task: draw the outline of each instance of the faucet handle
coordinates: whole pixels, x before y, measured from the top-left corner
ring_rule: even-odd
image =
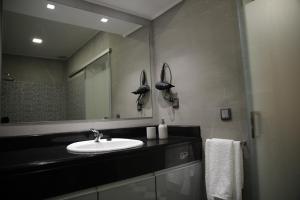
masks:
[[[94,132],[95,142],[99,142],[100,140],[103,136],[104,135],[97,130],[92,128],[90,130],[93,134]]]
[[[98,130],[91,128],[90,127],[89,131],[92,132],[94,137],[97,138],[99,137],[100,133]]]
[[[97,134],[98,136],[99,132],[99,131],[93,128],[90,128],[89,131],[95,134],[93,135],[96,137]]]

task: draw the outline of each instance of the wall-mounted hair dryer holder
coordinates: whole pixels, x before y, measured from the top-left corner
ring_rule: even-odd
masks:
[[[166,63],[164,63],[162,67],[160,77],[160,81],[155,84],[156,89],[162,91],[163,98],[170,103],[171,103],[173,108],[179,108],[179,100],[176,94],[172,92],[172,88],[176,86],[172,85],[172,75],[171,70],[168,64]],[[169,82],[164,79],[166,79],[165,72],[166,74],[166,69],[168,69],[170,78]]]
[[[146,75],[145,70],[143,70],[140,75],[140,85],[138,89],[132,92],[133,94],[138,95],[139,95],[136,102],[137,102],[137,109],[138,111],[142,111],[143,107],[143,106],[145,103],[144,101],[147,93],[150,91],[150,88],[148,84],[147,83]]]

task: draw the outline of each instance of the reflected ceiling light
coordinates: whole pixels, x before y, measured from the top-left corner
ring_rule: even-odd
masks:
[[[47,8],[51,10],[54,10],[55,9],[55,5],[51,4],[47,4]]]
[[[44,41],[43,40],[39,38],[33,38],[32,41],[33,43],[40,44]]]
[[[107,18],[103,18],[102,17],[101,22],[106,23],[108,22],[108,19]]]

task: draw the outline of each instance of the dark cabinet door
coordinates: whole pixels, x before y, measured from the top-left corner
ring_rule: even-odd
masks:
[[[156,178],[157,200],[201,200],[203,195],[202,193],[201,176],[201,170],[200,163],[196,163],[194,164],[174,169],[167,170],[160,173],[157,173]]]
[[[155,179],[153,176],[148,178],[140,180],[136,180],[132,182],[130,182],[114,187],[104,190],[99,192],[99,200],[151,200],[156,200],[155,187]]]

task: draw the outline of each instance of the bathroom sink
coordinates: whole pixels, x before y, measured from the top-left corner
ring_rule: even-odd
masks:
[[[121,150],[137,147],[142,146],[143,142],[139,140],[131,139],[117,138],[113,138],[110,140],[102,139],[98,142],[94,141],[96,140],[92,140],[77,142],[73,143],[67,146],[67,150],[71,152],[78,153],[103,153]]]

